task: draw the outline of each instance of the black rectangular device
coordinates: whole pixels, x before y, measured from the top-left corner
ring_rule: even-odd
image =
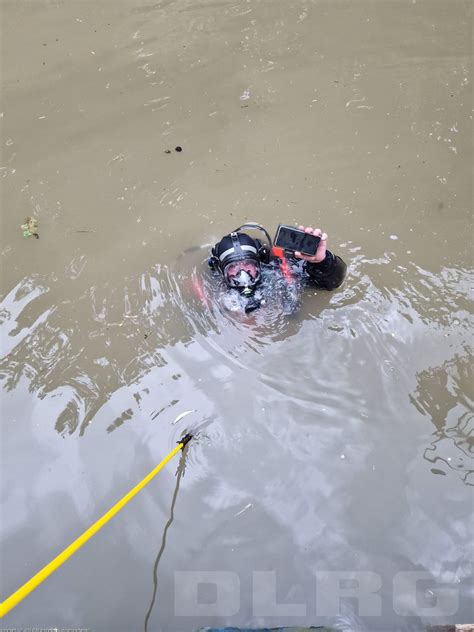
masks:
[[[277,229],[276,235],[274,241],[274,245],[281,248],[288,253],[293,253],[297,251],[310,256],[315,256],[321,237],[306,233],[304,230],[288,225],[280,224]]]

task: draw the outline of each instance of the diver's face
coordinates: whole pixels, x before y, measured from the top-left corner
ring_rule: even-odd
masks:
[[[227,278],[231,281],[242,271],[246,272],[248,274],[255,280],[257,277],[257,266],[255,262],[251,261],[241,261],[233,264],[229,265],[226,271]]]

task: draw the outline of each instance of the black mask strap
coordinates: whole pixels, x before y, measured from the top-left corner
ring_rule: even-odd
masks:
[[[273,243],[271,238],[268,232],[262,225],[255,222],[248,222],[244,224],[235,229],[233,232],[237,233],[243,229],[247,228],[257,230],[259,230],[264,233],[268,241],[270,247],[270,251],[272,249]]]

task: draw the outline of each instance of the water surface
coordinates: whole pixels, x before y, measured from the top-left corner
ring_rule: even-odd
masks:
[[[150,470],[188,429],[198,433],[176,475],[178,458],[109,525],[5,619],[6,627],[85,627],[95,631],[144,630],[169,632],[186,632],[205,625],[332,625],[349,631],[422,630],[426,624],[472,621],[472,322],[469,292],[472,288],[472,4],[464,1],[333,2],[205,1],[178,0],[110,2],[2,1],[2,106],[1,373],[2,381],[2,596],[10,594],[66,546]],[[207,246],[245,220],[260,221],[273,233],[279,222],[318,225],[329,233],[329,247],[349,265],[345,286],[331,293],[307,291],[300,310],[293,318],[267,309],[241,319],[216,308],[214,282],[206,267]],[[239,609],[212,617],[184,617],[173,586],[176,571],[235,572],[240,588]],[[321,616],[316,596],[316,573],[373,571],[380,577],[382,609],[378,616],[359,615],[354,601],[344,600],[339,614]],[[401,616],[393,608],[392,582],[400,571],[420,571],[458,594],[457,612],[433,619],[424,600]],[[262,615],[252,595],[252,572],[275,571],[279,602],[304,604],[305,615],[281,617],[268,602]],[[38,218],[40,239],[24,238],[19,227],[28,214]],[[203,302],[192,289],[200,281],[211,300]],[[173,426],[180,412],[196,410]]]

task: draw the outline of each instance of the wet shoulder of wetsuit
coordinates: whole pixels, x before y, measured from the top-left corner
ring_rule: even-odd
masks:
[[[305,269],[312,284],[319,288],[330,290],[337,288],[341,285],[346,275],[347,266],[343,260],[339,257],[327,250],[325,259],[319,263],[305,262]]]

